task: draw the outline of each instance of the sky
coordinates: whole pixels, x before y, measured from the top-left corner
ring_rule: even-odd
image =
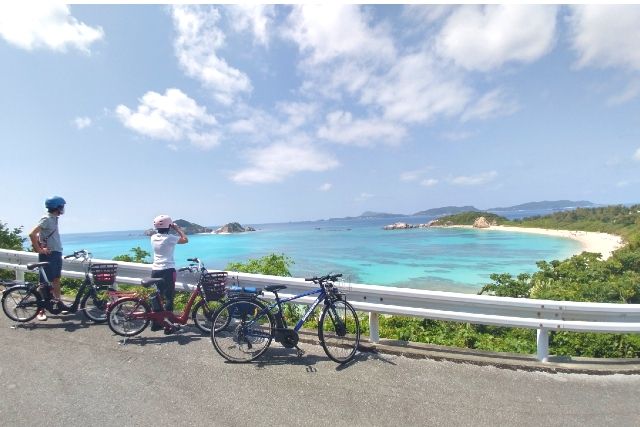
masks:
[[[210,226],[236,221],[246,225],[357,216],[366,211],[410,214],[434,207],[472,205],[482,210],[544,200],[586,200],[603,204],[640,202],[640,6],[560,5],[258,5],[77,5],[1,2],[0,7],[0,138],[2,178],[0,222],[29,231],[44,212],[44,199],[56,194],[66,198],[68,205],[60,226],[62,233],[146,229],[158,213]]]

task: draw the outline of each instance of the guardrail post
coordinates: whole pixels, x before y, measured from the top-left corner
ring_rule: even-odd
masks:
[[[538,328],[537,331],[537,360],[544,362],[548,362],[549,350],[549,340],[548,329],[544,328]]]
[[[379,333],[379,316],[377,312],[369,312],[369,337],[371,343],[378,343],[380,338]]]
[[[22,270],[18,268],[16,268],[15,271],[16,280],[20,281],[24,281],[24,270]]]

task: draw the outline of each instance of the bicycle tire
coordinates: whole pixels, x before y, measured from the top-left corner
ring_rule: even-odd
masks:
[[[96,323],[103,323],[107,321],[108,296],[98,294],[96,290],[92,288],[88,293],[84,295],[80,306],[84,316],[88,319]],[[87,307],[90,298],[92,303]]]
[[[213,324],[221,324],[226,323],[225,327],[211,329],[211,341],[216,351],[224,358],[233,363],[247,363],[261,356],[269,347],[274,335],[274,327],[275,323],[272,315],[264,304],[254,299],[232,299],[223,304],[213,315]],[[227,320],[219,320],[220,317]]]
[[[140,334],[149,324],[149,319],[147,315],[151,310],[146,302],[137,298],[122,298],[110,306],[108,313],[108,321],[109,327],[115,334],[126,337],[130,337]],[[130,317],[135,314],[134,318]]]
[[[358,318],[356,313],[352,306],[347,302],[342,300],[337,300],[328,303],[323,309],[318,326],[318,336],[321,344],[325,352],[330,359],[338,363],[343,364],[348,362],[355,356],[360,340],[360,327]]]
[[[192,318],[195,324],[203,333],[210,334],[213,316],[215,312],[223,303],[219,301],[208,301],[201,299],[194,307],[192,310]],[[222,323],[215,329],[219,330],[227,326],[230,319],[221,319],[218,320]]]
[[[27,322],[35,318],[39,309],[40,296],[31,288],[25,285],[18,285],[10,288],[3,293],[2,300],[2,307],[6,316],[12,320],[18,322]]]

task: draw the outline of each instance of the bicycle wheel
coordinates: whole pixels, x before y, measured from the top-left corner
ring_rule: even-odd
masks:
[[[325,352],[329,358],[338,363],[345,363],[349,361],[354,357],[359,344],[360,336],[360,330],[358,318],[352,306],[347,301],[336,300],[326,305],[321,315],[318,327],[318,337]]]
[[[194,307],[192,311],[192,318],[196,326],[204,333],[210,334],[213,316],[215,312],[223,303],[219,301],[210,301],[208,302],[202,298]],[[216,329],[220,329],[228,325],[229,319],[222,316],[218,319],[219,323]]]
[[[2,298],[2,307],[5,314],[11,319],[17,322],[26,322],[32,320],[37,314],[39,297],[34,290],[29,287],[20,285],[11,288],[5,292]]]
[[[108,296],[106,291],[98,291],[92,288],[83,298],[81,302],[81,308],[85,317],[96,323],[103,323],[107,321]]]
[[[227,301],[213,314],[213,325],[222,325],[211,330],[211,339],[214,347],[218,353],[228,361],[236,363],[249,362],[257,358],[265,352],[272,341],[274,330],[274,320],[268,309],[263,304],[256,300],[244,299]]]
[[[110,328],[115,334],[126,337],[134,336],[142,332],[149,325],[149,319],[146,314],[151,311],[146,302],[136,298],[124,298],[119,300],[111,306],[108,312],[108,323]]]

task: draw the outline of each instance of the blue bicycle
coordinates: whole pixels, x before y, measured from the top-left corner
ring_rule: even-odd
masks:
[[[274,339],[287,348],[297,348],[299,357],[304,353],[298,346],[299,336],[298,332],[320,304],[325,303],[318,324],[318,338],[327,356],[334,361],[342,364],[348,362],[355,356],[360,340],[360,326],[356,312],[333,284],[342,274],[335,274],[304,279],[318,284],[319,288],[281,300],[277,292],[287,288],[282,285],[268,285],[264,289],[275,294],[275,303],[269,303],[254,297],[243,296],[231,299],[218,308],[213,316],[213,324],[228,322],[224,328],[213,328],[211,335],[212,342],[217,352],[228,361],[237,363],[250,362],[263,354]],[[317,298],[308,308],[293,329],[287,327],[283,314],[282,304],[304,297],[318,294]]]

